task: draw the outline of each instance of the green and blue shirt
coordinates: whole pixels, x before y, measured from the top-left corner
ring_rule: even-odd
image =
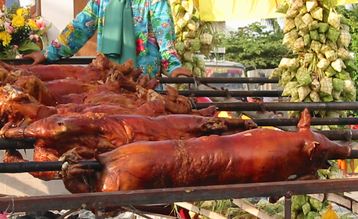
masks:
[[[181,65],[179,58],[174,46],[175,36],[173,21],[171,15],[171,10],[167,0],[132,0],[132,8],[134,23],[134,28],[136,39],[137,67],[141,68],[144,74],[148,74],[152,77],[164,72],[170,73]],[[56,61],[62,58],[70,57],[80,49],[97,30],[97,44],[100,45],[102,41],[102,33],[104,22],[104,15],[106,6],[110,0],[89,0],[88,4],[76,17],[61,33],[56,40],[53,40],[49,46],[43,51],[48,61]]]

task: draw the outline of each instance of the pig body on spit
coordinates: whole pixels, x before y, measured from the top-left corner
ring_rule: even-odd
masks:
[[[327,160],[338,157],[344,158],[350,154],[350,148],[346,146],[341,146],[331,141],[321,134],[315,133],[310,130],[310,115],[306,109],[301,116],[297,132],[288,132],[265,129],[255,129],[228,136],[218,136],[214,135],[184,140],[170,140],[149,142],[147,141],[131,143],[109,152],[101,154],[96,158],[103,166],[103,171],[95,173],[95,180],[94,184],[84,183],[79,166],[74,165],[67,170],[64,180],[66,186],[71,192],[110,191],[173,187],[261,182],[288,180],[312,174],[325,165]],[[83,170],[87,175],[92,171]]]

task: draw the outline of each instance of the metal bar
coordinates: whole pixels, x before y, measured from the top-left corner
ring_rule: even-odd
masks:
[[[32,172],[53,171],[60,171],[62,168],[63,162],[58,161],[55,161],[51,162],[24,162],[4,163],[0,163],[0,173],[21,173]],[[81,161],[80,164],[85,168],[97,170],[101,170],[101,165],[99,162],[95,161]],[[333,159],[357,159],[358,157],[358,150],[352,150],[350,156],[346,157],[336,157]],[[285,144],[281,146],[285,147]]]
[[[222,90],[218,91],[214,90],[182,90],[184,91],[179,91],[179,94],[184,96],[199,97],[280,97],[282,93],[282,90],[271,90],[251,91],[242,90],[240,91],[236,91]],[[158,91],[158,93],[162,94],[166,94],[166,91]]]
[[[345,141],[358,140],[358,130],[346,129],[342,130],[326,131],[316,131],[319,133],[325,135],[328,139],[333,140],[340,140]]]
[[[34,145],[35,141],[34,139],[8,139],[0,138],[0,150],[13,149],[29,149],[33,148],[33,143]]]
[[[79,208],[85,206],[88,208],[101,209],[105,207],[153,204],[171,203],[187,201],[218,200],[236,198],[277,196],[284,196],[289,190],[293,195],[304,194],[331,193],[354,191],[358,191],[358,179],[344,179],[339,180],[320,180],[275,182],[265,183],[257,183],[195,187],[176,188],[154,189],[130,191],[111,192],[101,193],[89,193],[62,195],[39,196],[27,197],[10,197],[0,198],[0,210],[7,210],[15,212],[23,212],[47,210],[72,209]],[[12,210],[11,206],[14,206]]]
[[[285,195],[284,207],[285,215],[285,219],[291,219],[291,210],[292,200],[292,196],[290,192],[286,192],[288,193]]]
[[[345,129],[343,130],[317,131],[314,132],[320,133],[324,135],[331,140],[340,140],[345,141],[358,140],[358,130]],[[0,150],[15,149],[33,149],[33,145],[35,141],[34,139],[0,139]],[[278,124],[274,119],[254,119],[257,123],[263,126],[274,126]],[[313,119],[312,124],[326,124],[330,122],[330,119]],[[297,123],[295,119],[277,119],[280,121],[285,120],[282,126],[289,124],[296,125]],[[346,124],[354,123],[350,121],[350,117]],[[337,124],[333,122],[337,119],[332,119],[332,124]],[[352,119],[352,121],[356,121],[357,118]],[[358,154],[353,157],[358,158]],[[7,144],[7,142],[11,142],[11,144]],[[322,122],[326,120],[328,122]],[[271,123],[266,121],[271,121]]]
[[[311,125],[351,125],[358,124],[358,118],[312,118],[311,123]],[[296,126],[298,123],[299,119],[293,119],[295,118],[290,119],[284,118],[275,118],[271,119],[253,119],[253,120],[257,125],[262,126]]]
[[[328,102],[306,103],[298,103],[276,102],[250,103],[242,102],[227,102],[223,103],[219,102],[215,102],[211,103],[196,103],[194,108],[200,109],[208,107],[213,105],[217,106],[218,110],[233,111],[290,111],[294,110],[297,111],[301,111],[307,108],[310,110],[358,110],[358,102]]]
[[[33,172],[54,171],[60,171],[62,168],[63,162],[62,162],[56,161],[58,162],[27,162],[5,163],[0,163],[0,173],[18,173]],[[100,170],[101,168],[101,164],[96,161],[82,161],[79,163],[85,167],[85,168],[90,169]]]
[[[92,62],[92,60],[96,57],[70,57],[72,58],[57,60],[59,61],[48,63],[50,62],[43,63],[46,64],[52,64],[71,65],[86,65]],[[32,64],[33,61],[30,59],[2,59],[0,61],[4,62],[8,64],[15,65],[27,65]]]
[[[158,78],[158,79],[160,83],[193,83],[197,82],[202,83],[257,83],[261,84],[268,83],[278,83],[278,79],[271,79],[259,77],[253,77],[243,78],[245,77],[239,78],[193,78],[189,77],[183,78],[160,78],[162,77]]]

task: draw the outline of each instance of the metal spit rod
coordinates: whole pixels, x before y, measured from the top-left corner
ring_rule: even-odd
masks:
[[[58,161],[50,162],[39,162],[29,161],[31,162],[27,162],[5,163],[0,163],[0,173],[19,173],[32,172],[53,171],[58,171],[62,170],[62,168],[63,162]],[[101,169],[101,165],[99,162],[95,161],[80,161],[79,164],[80,164],[86,169],[102,170]],[[352,150],[350,156],[348,157],[337,157],[332,160],[339,159],[357,159],[358,157],[358,150]]]
[[[218,200],[236,198],[279,196],[284,196],[289,192],[293,195],[308,194],[333,193],[353,191],[358,191],[358,179],[338,179],[336,180],[316,180],[294,181],[255,183],[194,187],[152,189],[129,191],[108,192],[96,193],[86,193],[59,195],[38,196],[26,197],[8,197],[0,198],[0,209],[8,209],[15,212],[26,212],[46,210],[75,209],[85,206],[87,208],[102,209],[106,207],[119,206],[127,206],[153,204],[171,203],[187,201]]]
[[[199,109],[206,108],[213,105],[217,107],[220,111],[301,111],[307,108],[310,110],[326,110],[324,111],[331,110],[335,111],[338,110],[358,110],[358,102],[326,102],[304,103],[298,103],[276,102],[249,103],[243,102],[227,102],[223,103],[219,102],[213,102],[211,103],[196,103],[193,108]]]
[[[36,141],[36,139],[29,138],[13,139],[0,138],[0,150],[19,149],[32,149],[34,148],[34,144]],[[316,133],[320,133],[324,135],[331,140],[340,140],[345,141],[358,140],[358,130],[344,129],[345,130],[341,130],[319,131],[315,131]],[[290,123],[294,121],[294,119],[288,119],[286,123]],[[273,126],[266,122],[261,123],[267,126]],[[266,120],[268,119],[257,119],[258,123],[260,123],[260,121]],[[269,119],[273,121],[276,119]],[[334,121],[336,119],[333,119],[333,123]],[[355,120],[357,119],[356,117]],[[280,120],[282,119],[277,119]]]
[[[272,79],[260,77],[253,77],[243,78],[245,77],[239,78],[205,78],[207,77],[199,78],[195,78],[188,77],[184,78],[158,78],[159,82],[164,84],[165,83],[170,83],[174,84],[181,83],[209,83],[207,84],[214,83],[256,83],[260,84],[269,83],[278,83],[278,79]]]
[[[182,91],[178,91],[179,94],[184,96],[193,97],[280,97],[282,93],[282,90],[268,90],[250,91],[242,90],[238,91],[222,90],[184,90]],[[166,94],[166,91],[158,91],[158,93],[162,94]]]

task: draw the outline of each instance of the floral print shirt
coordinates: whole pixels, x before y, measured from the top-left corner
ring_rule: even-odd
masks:
[[[136,39],[137,63],[137,67],[142,68],[144,74],[150,75],[150,77],[154,77],[164,72],[170,74],[172,71],[181,66],[181,63],[174,47],[174,42],[175,38],[174,27],[170,7],[167,0],[131,0],[134,23],[134,28]],[[57,39],[52,41],[50,45],[43,51],[48,61],[55,61],[65,57],[69,57],[76,53],[88,40],[94,34],[97,29],[98,33],[97,40],[97,45],[101,44],[102,38],[102,33],[104,22],[104,14],[106,6],[110,0],[89,0],[88,4],[62,32]]]

